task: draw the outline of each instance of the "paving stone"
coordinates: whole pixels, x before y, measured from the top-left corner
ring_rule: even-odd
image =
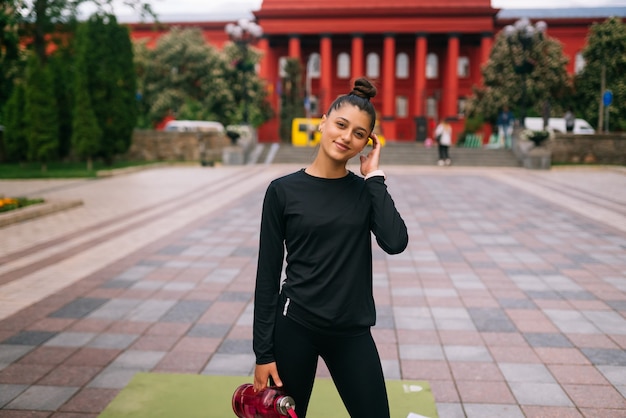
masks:
[[[106,282],[100,286],[103,288],[109,288],[113,289],[118,288],[129,288],[133,286],[136,282],[131,280],[121,279],[115,279],[107,282]]]
[[[250,300],[253,296],[253,292],[239,292],[227,291],[220,294],[218,298],[219,301],[228,302],[246,302]]]
[[[503,375],[508,382],[544,383],[556,383],[554,378],[546,367],[542,364],[507,363],[499,363],[498,366]]]
[[[544,383],[510,382],[509,385],[515,397],[521,405],[563,406],[573,406],[573,404],[561,387],[558,384]]]
[[[89,388],[99,388],[118,389],[122,389],[128,385],[136,373],[144,371],[138,368],[134,369],[128,369],[109,366],[94,378],[87,386]]]
[[[161,322],[177,322],[186,323],[195,321],[210,307],[211,303],[210,301],[183,300],[178,302],[164,315],[160,319]]]
[[[215,354],[211,359],[201,374],[219,375],[251,376],[255,362],[255,358],[253,354],[245,355],[247,354]]]
[[[142,279],[150,273],[155,270],[156,266],[152,265],[147,265],[143,264],[141,265],[137,265],[130,268],[118,275],[113,279],[120,280],[127,280],[134,281]]]
[[[28,385],[3,384],[0,384],[0,409],[28,388]]]
[[[572,343],[562,334],[552,333],[524,333],[525,338],[531,346],[536,347],[573,347]]]
[[[186,246],[181,246],[171,245],[165,247],[159,251],[159,254],[166,255],[179,255],[187,250],[189,248]]]
[[[580,351],[588,358],[591,363],[595,365],[612,366],[626,366],[626,351],[622,350],[614,349],[586,348],[581,348]]]
[[[17,345],[34,346],[42,344],[52,338],[58,333],[54,332],[42,331],[22,331],[15,335],[10,337],[2,342],[2,345]]]
[[[626,366],[599,365],[598,364],[597,368],[605,377],[609,381],[616,386],[626,386]]]
[[[405,360],[444,360],[445,358],[443,350],[441,346],[437,345],[421,345],[403,344],[399,344],[399,351],[400,359]]]
[[[80,389],[76,387],[34,386],[29,387],[12,401],[6,405],[7,409],[29,410],[50,411],[56,410]]]
[[[120,334],[104,333],[98,335],[86,345],[91,348],[104,349],[124,349],[128,348],[131,344],[135,342],[139,336],[135,334]]]
[[[485,346],[459,345],[444,345],[443,350],[444,348],[445,355],[448,361],[457,362],[489,362],[494,361]]]
[[[113,368],[136,369],[148,371],[155,367],[164,356],[166,352],[162,351],[149,351],[127,350],[116,358],[109,367]]]
[[[138,305],[143,302],[143,300],[137,299],[113,299],[91,312],[88,316],[90,318],[101,319],[118,320],[123,318]]]
[[[0,364],[9,364],[16,361],[25,355],[33,350],[36,346],[26,345],[18,345],[4,344],[0,344]]]
[[[505,309],[536,309],[537,307],[533,301],[529,299],[509,299],[503,298],[505,299],[498,299],[500,306]]]
[[[211,324],[201,323],[193,325],[191,329],[185,334],[189,337],[219,338],[224,338],[230,329],[230,325],[222,324]]]
[[[515,405],[482,404],[473,403],[464,404],[465,415],[461,417],[470,418],[524,418],[525,416],[519,406]],[[448,415],[440,415],[440,417],[448,417]]]
[[[248,354],[252,352],[252,340],[225,339],[219,347],[217,352],[220,354]]]
[[[47,316],[54,318],[82,318],[84,317],[107,302],[108,302],[108,299],[92,298],[79,298],[73,301]]]
[[[478,331],[483,332],[515,332],[518,330],[515,326],[508,318],[503,310],[496,308],[469,308],[468,311]]]
[[[97,333],[77,332],[61,332],[43,344],[46,346],[71,347],[81,347],[85,346],[92,340],[96,337]]]
[[[148,299],[140,304],[127,314],[126,319],[130,321],[136,321],[157,322],[178,302],[174,300],[156,300]]]

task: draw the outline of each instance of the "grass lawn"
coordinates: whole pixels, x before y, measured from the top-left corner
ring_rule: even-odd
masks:
[[[4,163],[0,164],[0,179],[32,179],[55,178],[95,178],[98,170],[107,170],[142,165],[151,164],[151,162],[117,162],[110,166],[108,166],[101,162],[94,162],[92,171],[88,171],[86,163],[82,162],[51,162],[47,164],[47,169],[45,172],[41,170],[41,164],[37,163],[25,163],[21,164],[15,163]]]

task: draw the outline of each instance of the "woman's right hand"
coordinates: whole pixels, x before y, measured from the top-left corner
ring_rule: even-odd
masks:
[[[283,382],[281,381],[277,371],[276,362],[271,363],[263,364],[259,365],[258,363],[255,367],[254,378],[254,390],[259,391],[267,387],[270,375],[276,386],[281,387]]]

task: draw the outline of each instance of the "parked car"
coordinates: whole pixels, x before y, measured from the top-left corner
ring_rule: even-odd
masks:
[[[591,126],[586,120],[577,118],[575,122],[573,133],[576,134],[594,134],[595,130]],[[548,126],[548,130],[554,132],[565,133],[566,129],[565,118],[549,118]],[[537,131],[543,130],[543,118],[539,117],[525,117],[525,128]]]
[[[300,147],[307,146],[317,146],[320,139],[320,133],[318,130],[319,123],[321,122],[321,118],[294,118],[292,122],[292,145]],[[377,136],[380,142],[381,146],[385,145],[386,140],[381,130],[379,122],[377,120],[373,131]],[[370,138],[367,145],[372,145],[372,141]]]
[[[220,122],[212,121],[184,120],[170,120],[164,127],[164,131],[183,132],[224,132],[224,126]]]

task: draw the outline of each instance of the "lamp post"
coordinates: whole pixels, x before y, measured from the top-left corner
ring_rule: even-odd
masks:
[[[527,76],[533,72],[536,62],[533,58],[532,53],[533,47],[538,43],[543,41],[544,34],[547,29],[547,24],[543,21],[539,21],[533,26],[527,18],[521,18],[512,25],[507,25],[504,29],[504,34],[508,45],[514,72],[521,76],[522,92],[520,106],[520,124],[523,129],[525,126],[525,121],[527,106],[527,89],[526,82]]]
[[[256,22],[243,18],[234,23],[229,23],[225,26],[225,30],[231,41],[235,43],[239,48],[241,53],[241,59],[236,62],[236,66],[237,70],[241,71],[243,75],[242,86],[242,99],[244,107],[243,112],[243,121],[247,126],[249,123],[248,73],[254,71],[254,63],[249,60],[249,46],[257,42],[261,37],[263,33],[262,29]]]

